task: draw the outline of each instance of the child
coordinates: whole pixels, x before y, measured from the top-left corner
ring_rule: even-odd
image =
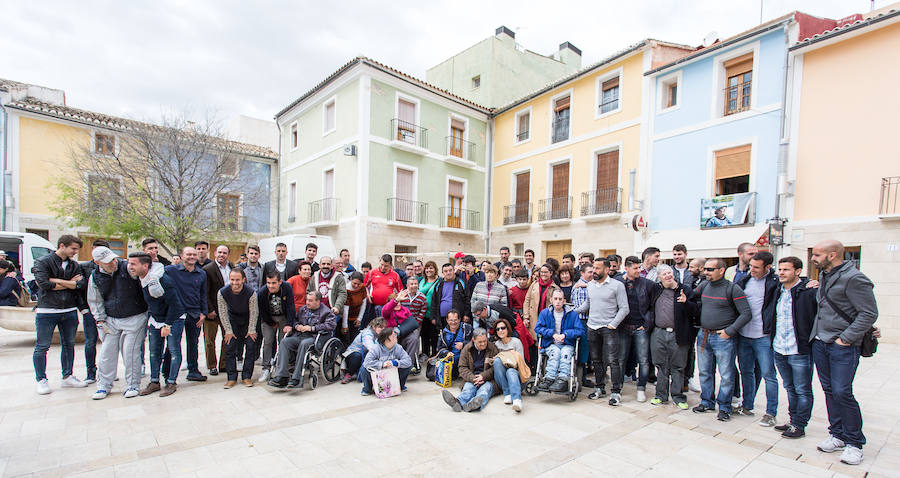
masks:
[[[526,271],[520,269],[515,275],[517,286],[509,288],[509,306],[522,317],[523,314],[524,301],[529,287],[529,277]]]
[[[402,347],[397,346],[398,340],[396,332],[393,328],[387,327],[378,334],[378,345],[367,353],[363,364],[365,369],[371,371],[394,367],[398,368],[401,391],[406,391],[405,383],[412,367],[412,363],[410,357]],[[371,374],[367,373],[363,375],[364,383],[361,395],[365,396],[373,394]]]
[[[551,297],[552,307],[542,310],[539,315],[535,330],[536,335],[542,338],[542,350],[546,350],[547,360],[544,377],[538,385],[539,389],[555,392],[567,391],[575,340],[583,334],[583,326],[577,312],[564,310],[565,298],[563,291],[555,288]]]

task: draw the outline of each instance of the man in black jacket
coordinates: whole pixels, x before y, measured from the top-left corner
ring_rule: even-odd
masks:
[[[296,310],[292,288],[286,281],[282,281],[280,275],[277,270],[272,270],[265,276],[265,285],[258,289],[259,325],[262,338],[262,366],[263,372],[259,382],[263,383],[267,382],[271,374],[271,363],[278,344],[282,339],[284,335],[283,329],[286,324],[294,323]]]
[[[445,263],[441,268],[443,280],[437,282],[432,295],[431,308],[429,316],[435,326],[436,330],[443,330],[447,312],[452,309],[460,313],[464,322],[470,323],[471,319],[470,306],[467,298],[465,285],[457,278],[454,267],[449,263]],[[452,287],[452,291],[445,290]]]
[[[234,266],[228,261],[229,249],[226,245],[221,245],[216,248],[214,261],[203,267],[207,275],[207,290],[208,312],[204,325],[205,352],[207,364],[210,375],[217,375],[219,369],[225,369],[225,356],[224,330],[217,315],[218,305],[217,295],[219,290],[224,287],[231,270]],[[222,352],[217,363],[215,341],[219,329],[222,329],[222,336],[220,349]]]
[[[628,363],[629,354],[633,351],[638,366],[637,389],[637,402],[646,402],[645,388],[650,374],[650,317],[648,312],[650,303],[650,292],[655,282],[641,277],[642,261],[635,256],[630,256],[625,259],[624,274],[615,278],[624,282],[629,304],[629,312],[624,321],[618,326],[619,340],[619,363],[624,364]],[[625,369],[628,375],[634,370],[633,365]],[[653,270],[657,274],[655,266]]]
[[[285,281],[294,276],[299,274],[299,266],[297,261],[287,259],[287,246],[283,243],[278,243],[275,247],[275,252],[276,259],[269,261],[264,265],[262,273],[265,278],[271,271],[277,271],[281,277],[281,281]]]
[[[660,264],[656,270],[660,281],[651,286],[649,312],[649,325],[652,330],[650,337],[653,362],[657,369],[656,395],[650,402],[655,406],[668,401],[669,394],[680,409],[687,410],[688,406],[683,390],[684,380],[683,376],[685,364],[690,346],[696,335],[694,326],[699,310],[697,303],[693,299],[694,293],[690,288],[676,281],[671,266]]]
[[[78,308],[83,299],[81,293],[86,284],[81,267],[75,259],[83,243],[77,236],[64,235],[59,238],[57,250],[38,259],[32,269],[39,292],[35,320],[37,337],[33,355],[33,361],[36,377],[38,394],[45,395],[51,392],[46,375],[46,356],[52,340],[54,329],[59,329],[61,348],[62,372],[62,387],[87,387],[86,383],[73,376],[74,348],[75,335],[78,325]]]

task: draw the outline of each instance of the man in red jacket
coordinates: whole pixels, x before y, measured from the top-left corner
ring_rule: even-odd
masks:
[[[380,267],[369,272],[366,278],[365,285],[368,291],[368,299],[375,307],[375,312],[376,316],[381,316],[381,308],[389,301],[391,294],[399,293],[403,286],[400,277],[392,268],[393,260],[391,254],[384,254],[381,258]]]

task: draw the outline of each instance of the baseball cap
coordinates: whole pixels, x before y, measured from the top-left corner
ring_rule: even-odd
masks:
[[[104,246],[100,246],[92,250],[92,254],[93,260],[103,263],[108,263],[113,261],[118,257],[112,250]]]
[[[466,254],[462,252],[458,252],[454,255],[454,259],[458,259],[462,258],[466,256]]]

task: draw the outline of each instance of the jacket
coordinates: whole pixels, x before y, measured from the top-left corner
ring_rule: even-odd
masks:
[[[765,288],[763,306],[761,315],[763,323],[763,332],[770,335],[774,328],[774,322],[776,302],[776,295],[781,287],[780,282],[775,271],[771,269],[765,277]],[[746,292],[746,286],[752,276],[749,272],[734,283]]]
[[[465,317],[471,317],[471,314],[465,290],[465,287],[461,281],[455,280],[453,284],[452,304],[451,308],[455,309],[460,315],[460,321]],[[433,290],[431,303],[430,318],[435,321],[435,327],[439,329],[444,328],[444,318],[440,314],[440,305],[445,283],[444,279],[439,279]]]
[[[207,275],[207,308],[208,312],[214,312],[218,311],[218,303],[217,294],[220,289],[226,285],[224,280],[219,270],[217,262],[213,261],[203,267],[203,269]],[[235,266],[229,262],[228,265],[232,270]]]
[[[818,309],[809,339],[811,341],[817,337],[825,343],[834,342],[839,336],[844,342],[857,346],[861,344],[863,336],[877,320],[878,314],[877,304],[874,295],[872,281],[849,262],[845,262],[820,276],[820,285],[816,296]],[[852,323],[846,320],[827,302],[827,296],[835,305],[852,319]]]
[[[299,274],[299,269],[298,262],[289,259],[285,259],[286,264],[282,279],[284,281],[293,276]],[[263,267],[263,282],[270,271],[277,271],[277,268],[275,267],[276,261],[272,260],[265,263]]]
[[[495,280],[489,292],[488,287],[487,281],[479,281],[474,287],[470,296],[470,310],[474,308],[474,304],[478,301],[484,301],[487,305],[496,304],[501,304],[508,307],[508,289],[499,280]]]
[[[533,339],[536,339],[535,330],[535,326],[539,316],[540,310],[540,286],[539,281],[534,280],[528,289],[523,306],[523,319],[529,321],[528,325],[528,329]],[[561,290],[557,284],[551,282],[550,288],[547,292],[547,299],[546,304],[550,306],[550,298],[554,290]]]
[[[694,277],[691,273],[689,268],[685,269],[683,275],[680,277],[677,269],[672,265],[673,272],[675,276],[676,281],[682,284],[689,286],[693,283]]]
[[[284,312],[285,324],[294,323],[296,310],[294,303],[293,292],[290,285],[286,282],[282,281],[280,290],[277,294],[281,297],[282,305],[282,311]],[[266,285],[264,285],[257,290],[259,313],[259,317],[262,322],[270,326],[276,325],[275,321],[270,314],[269,305],[270,294]]]
[[[142,279],[142,291],[149,310],[149,314],[153,320],[158,323],[162,322],[171,326],[176,320],[185,318],[185,311],[180,296],[180,294],[173,280],[164,274],[157,278],[158,284],[145,284]],[[162,291],[162,295],[155,291],[157,285]],[[160,263],[160,270],[163,266]]]
[[[344,275],[333,270],[329,281],[330,287],[330,292],[328,298],[330,308],[336,308],[342,312],[347,298],[346,281]],[[319,272],[315,272],[311,276],[308,282],[307,289],[308,292],[319,291],[318,287],[319,283]]]
[[[460,384],[460,389],[468,382],[474,382],[475,376],[477,375],[474,371],[474,358],[475,346],[474,341],[470,341],[461,351],[459,361],[459,375],[461,379]],[[492,365],[493,359],[499,352],[496,346],[492,342],[488,340],[485,355],[483,369],[481,374],[485,382],[493,382],[493,394],[499,394],[502,390],[494,380]]]
[[[633,281],[632,285],[629,289],[629,281],[624,274],[615,278],[625,285],[629,306],[629,311],[622,323],[636,327],[642,326],[649,330],[651,323],[648,313],[651,292],[656,282],[643,277],[639,277]]]
[[[386,322],[386,327],[397,327],[412,315],[410,309],[401,305],[400,310],[393,310],[397,304],[394,298],[382,307],[382,316]]]
[[[679,283],[674,290],[673,302],[674,312],[674,331],[677,345],[690,345],[695,339],[697,330],[695,326],[699,324],[699,313],[700,309],[694,291],[687,285]],[[645,328],[649,333],[655,326],[655,318],[657,301],[665,288],[659,283],[654,283],[651,290],[648,317],[649,326],[645,324]],[[683,304],[677,300],[683,291],[687,299]]]
[[[365,354],[365,358],[363,363],[363,367],[368,370],[381,370],[385,361],[391,361],[396,368],[407,369],[412,367],[412,363],[411,359],[403,347],[398,343],[389,349],[377,342],[376,345]]]
[[[104,320],[108,317],[119,318],[127,318],[139,314],[147,312],[148,308],[142,291],[141,282],[131,277],[127,269],[127,262],[123,260],[118,260],[118,269],[114,274],[110,275],[101,270],[95,271],[90,278],[96,288],[102,301],[104,313],[102,317],[96,317],[100,320]]]
[[[290,325],[293,328],[299,325],[307,325],[312,326],[314,332],[333,332],[336,325],[336,318],[330,308],[320,304],[319,308],[312,310],[305,306],[298,309],[297,314],[292,322],[285,322],[286,325]]]
[[[461,322],[457,332],[452,332],[447,328],[442,329],[439,338],[438,350],[446,349],[450,351],[458,358],[461,351],[455,348],[454,344],[461,341],[464,346],[470,342],[473,334],[473,327],[469,324]]]
[[[72,259],[68,260],[68,265],[64,271],[62,267],[62,260],[55,251],[36,260],[32,269],[38,289],[39,288],[37,308],[52,309],[65,309],[78,307],[82,302],[82,292],[86,287],[86,278],[79,263]],[[49,280],[53,278],[69,280],[78,275],[83,275],[82,280],[78,281],[75,289],[52,290],[56,285]]]
[[[573,310],[565,311],[565,309],[559,332],[565,334],[565,345],[574,346],[577,338],[582,336],[585,332],[583,323],[580,319],[579,314]],[[541,345],[542,350],[554,343],[553,336],[555,333],[555,319],[552,306],[541,311],[534,331],[539,336],[543,338]]]
[[[359,352],[364,358],[368,351],[373,349],[377,344],[376,338],[373,329],[370,327],[365,327],[354,339],[343,354],[345,357],[355,352]]]
[[[817,289],[807,287],[808,280],[802,279],[789,291],[792,299],[792,319],[795,338],[797,342],[798,353],[802,355],[809,355],[811,351],[809,340],[811,329],[817,313],[817,305],[816,301]],[[768,334],[770,338],[774,343],[777,327],[777,304],[783,292],[782,287],[778,286],[774,300],[776,305],[771,310],[772,317],[764,317],[764,324],[770,324],[770,329],[764,328],[764,333]]]

